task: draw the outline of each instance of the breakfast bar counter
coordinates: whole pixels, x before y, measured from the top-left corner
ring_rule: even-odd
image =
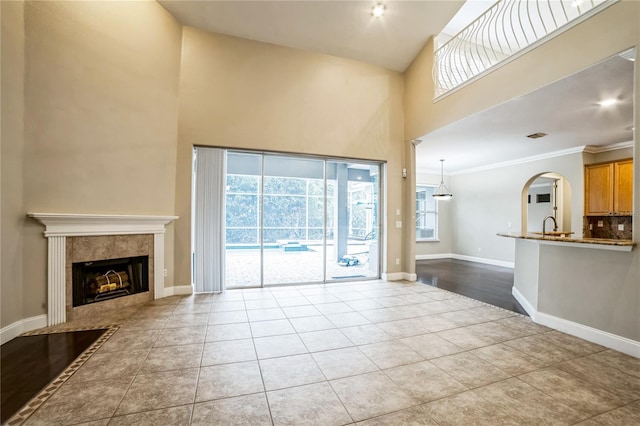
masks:
[[[561,235],[544,235],[536,233],[529,233],[525,234],[517,233],[497,233],[498,236],[520,239],[533,240],[545,244],[555,244],[588,248],[624,251],[632,251],[636,244],[632,240],[610,239],[585,238],[572,236],[568,233]]]

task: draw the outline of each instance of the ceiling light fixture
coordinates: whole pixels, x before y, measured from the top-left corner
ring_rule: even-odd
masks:
[[[583,0],[574,0],[571,4],[571,6],[577,8],[581,6],[583,2]]]
[[[449,190],[444,183],[443,164],[445,160],[441,158],[440,163],[441,161],[441,182],[436,191],[432,196],[438,200],[447,200],[452,199],[453,195]]]
[[[612,98],[608,99],[606,99],[599,102],[598,104],[602,107],[609,107],[615,105],[618,101],[618,99]]]
[[[372,7],[372,11],[371,13],[373,17],[378,18],[383,16],[386,10],[386,6],[381,3],[379,3]]]

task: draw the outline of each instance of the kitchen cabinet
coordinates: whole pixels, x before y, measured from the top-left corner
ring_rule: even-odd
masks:
[[[614,212],[625,215],[632,215],[633,207],[633,161],[631,159],[623,161],[614,162]]]
[[[627,159],[613,162],[603,163],[585,166],[585,215],[590,216],[621,215],[631,215],[632,209],[633,159]]]

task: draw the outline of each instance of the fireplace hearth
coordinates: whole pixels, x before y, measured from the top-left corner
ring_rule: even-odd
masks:
[[[73,307],[80,306],[130,295],[149,291],[149,256],[139,256],[134,257],[72,263],[72,287]]]

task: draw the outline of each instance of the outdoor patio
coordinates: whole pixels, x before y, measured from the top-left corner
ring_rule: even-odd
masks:
[[[276,248],[269,248],[264,250],[264,285],[296,283],[322,282],[325,263],[322,245],[308,245],[308,251],[286,251]],[[226,249],[226,287],[231,288],[260,286],[260,249]],[[371,265],[369,261],[369,244],[359,241],[350,241],[348,245],[348,254],[357,257],[359,265],[347,266],[340,265],[334,257],[334,249],[332,245],[327,245],[326,258],[331,260],[327,262],[327,281],[346,279],[352,280],[367,277],[378,278],[377,264]]]

